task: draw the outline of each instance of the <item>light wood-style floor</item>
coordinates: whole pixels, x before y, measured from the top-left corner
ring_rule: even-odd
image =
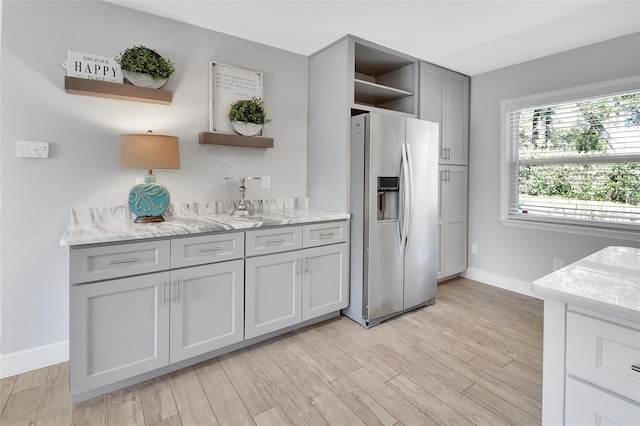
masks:
[[[367,330],[344,317],[301,329],[237,352],[72,406],[69,391],[68,362],[0,380],[0,425],[217,425],[364,425],[539,425],[541,421],[542,339],[543,306],[542,301],[464,279],[455,279],[439,286],[436,304],[404,315]]]

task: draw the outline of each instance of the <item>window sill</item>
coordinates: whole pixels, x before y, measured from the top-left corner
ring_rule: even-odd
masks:
[[[547,222],[501,218],[497,219],[504,225],[508,226],[554,232],[560,232],[570,234],[594,237],[640,242],[640,232],[633,230],[617,230],[609,228],[604,228],[576,225],[569,225]]]

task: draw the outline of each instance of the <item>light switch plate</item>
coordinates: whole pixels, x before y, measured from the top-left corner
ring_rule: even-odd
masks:
[[[45,142],[33,141],[17,141],[16,146],[16,156],[23,158],[37,158],[44,159],[48,158],[49,150],[49,143]]]

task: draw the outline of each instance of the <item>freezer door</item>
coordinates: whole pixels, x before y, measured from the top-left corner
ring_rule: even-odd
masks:
[[[406,143],[409,160],[410,177],[413,201],[408,225],[404,264],[404,309],[408,309],[426,302],[436,296],[437,283],[436,279],[437,269],[437,233],[438,155],[438,123],[408,118],[406,126]]]
[[[386,316],[403,310],[403,276],[402,246],[400,238],[400,220],[379,218],[378,211],[378,177],[399,177],[401,168],[401,146],[405,139],[405,117],[372,113],[368,115],[370,121],[367,127],[368,133],[365,144],[365,237],[364,246],[368,254],[365,266],[365,281],[364,316],[366,321]],[[403,213],[400,208],[399,217]]]

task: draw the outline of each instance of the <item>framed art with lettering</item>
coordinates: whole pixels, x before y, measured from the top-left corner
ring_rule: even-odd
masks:
[[[232,125],[228,117],[230,106],[233,102],[241,99],[262,98],[262,73],[212,61],[210,63],[210,94],[209,98],[210,116],[210,132],[222,132],[235,133]]]

